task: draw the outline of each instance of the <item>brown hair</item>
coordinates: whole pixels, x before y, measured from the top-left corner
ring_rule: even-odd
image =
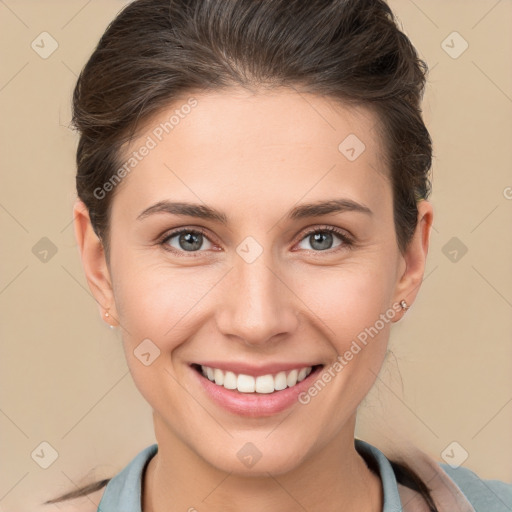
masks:
[[[383,0],[136,0],[126,6],[109,25],[79,77],[73,95],[73,124],[80,133],[77,155],[76,193],[88,208],[93,228],[103,244],[107,261],[109,257],[109,221],[111,204],[117,187],[101,195],[97,194],[123,165],[123,149],[152,116],[192,91],[220,90],[230,87],[261,88],[292,87],[298,90],[334,99],[346,105],[360,105],[371,109],[376,115],[392,186],[395,230],[400,251],[404,252],[414,233],[417,221],[417,201],[428,197],[430,190],[429,174],[432,161],[432,143],[422,118],[421,105],[428,66],[420,58],[407,36],[399,29],[391,9]],[[422,494],[432,512],[437,512],[428,487],[406,463],[391,461],[398,481]],[[108,478],[45,503],[52,503],[85,495],[106,485]]]

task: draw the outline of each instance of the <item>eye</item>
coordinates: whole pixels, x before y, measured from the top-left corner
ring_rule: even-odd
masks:
[[[353,242],[351,238],[340,229],[329,226],[317,228],[308,231],[302,239],[301,242],[308,241],[313,250],[317,252],[333,249],[337,250],[345,248],[349,248],[353,246]],[[333,241],[336,237],[342,241],[333,247]],[[307,251],[309,250],[306,246]]]
[[[159,242],[165,249],[175,253],[190,252],[203,252],[199,250],[207,243],[206,249],[210,249],[213,247],[212,243],[202,230],[188,229],[180,229],[180,230],[169,233]]]
[[[200,253],[215,247],[206,234],[202,229],[183,228],[166,234],[158,243],[166,250],[181,256],[185,253],[189,253],[189,256],[195,257],[195,253]],[[316,252],[328,251],[332,249],[336,250],[350,249],[354,244],[352,238],[343,231],[337,228],[330,226],[314,228],[306,232],[300,243],[305,241],[309,242],[312,249],[304,248]],[[338,244],[333,246],[333,242],[337,237],[340,241]]]

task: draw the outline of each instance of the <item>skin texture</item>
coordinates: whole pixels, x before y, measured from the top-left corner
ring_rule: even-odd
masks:
[[[429,201],[418,202],[418,222],[414,237],[405,254],[399,252],[393,220],[392,192],[373,113],[361,107],[354,109],[324,98],[287,89],[250,93],[239,88],[226,91],[194,94],[198,105],[144,157],[116,188],[111,217],[111,255],[108,263],[83,203],[77,200],[74,211],[76,236],[87,281],[103,315],[109,308],[108,322],[121,328],[127,361],[136,386],[152,407],[158,452],[151,461],[144,477],[143,512],[184,510],[243,511],[335,511],[373,511],[382,510],[382,485],[353,447],[357,407],[372,387],[384,360],[392,322],[400,320],[404,313],[394,309],[394,316],[307,406],[299,403],[270,417],[245,418],[220,408],[204,394],[189,363],[204,360],[241,361],[257,364],[294,361],[330,364],[347,351],[358,335],[404,298],[411,306],[423,278],[433,214]],[[161,213],[136,220],[144,209],[163,199],[204,204],[226,213],[227,226],[212,220]],[[299,204],[346,197],[371,208],[372,215],[350,211],[288,221],[286,213]],[[206,236],[198,251],[179,243],[179,235],[167,241],[180,255],[165,250],[157,241],[173,228],[204,228]],[[180,105],[174,104],[151,119],[125,152],[136,150]],[[335,234],[320,248],[306,228],[322,229],[328,225],[338,228],[356,240],[350,248]],[[150,366],[144,366],[134,354],[134,349],[147,337],[162,351]],[[351,133],[365,143],[365,151],[352,162],[337,147]],[[248,235],[264,250],[254,262],[248,264],[235,250]],[[241,463],[236,453],[249,441],[261,451],[261,459],[250,468]]]

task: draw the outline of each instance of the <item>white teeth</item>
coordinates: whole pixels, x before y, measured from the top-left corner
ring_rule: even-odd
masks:
[[[255,391],[255,381],[254,377],[248,375],[240,374],[239,373],[237,380],[237,389],[241,392],[243,392],[250,393]]]
[[[265,375],[263,376],[258,376],[256,379],[255,391],[258,393],[270,393],[274,392],[274,377],[271,375]]]
[[[237,388],[237,376],[232,372],[228,371],[225,373],[223,386],[228,389],[232,390]]]
[[[214,379],[215,383],[219,385],[223,385],[224,381],[224,373],[219,369],[214,369]]]
[[[286,388],[287,386],[287,382],[286,373],[283,371],[277,374],[274,379],[274,386],[275,390],[282,390]]]
[[[216,384],[231,390],[237,389],[241,393],[257,393],[268,394],[291,387],[302,381],[311,373],[313,367],[306,367],[292,370],[289,372],[281,371],[274,375],[270,374],[255,377],[243,374],[236,374],[230,371],[225,372],[216,368],[201,366],[201,370],[203,375]]]
[[[287,379],[287,386],[290,387],[291,387],[297,383],[297,380],[298,370],[294,369],[288,374]]]

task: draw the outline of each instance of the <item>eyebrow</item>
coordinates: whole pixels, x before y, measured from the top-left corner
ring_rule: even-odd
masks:
[[[225,225],[228,225],[228,218],[225,213],[205,205],[182,202],[173,202],[166,200],[162,200],[147,208],[138,215],[137,220],[142,220],[152,215],[162,213],[184,216],[190,216],[215,221]],[[343,198],[302,204],[291,209],[285,217],[289,220],[296,220],[305,218],[325,215],[333,213],[342,213],[347,211],[363,213],[369,215],[373,215],[372,210],[364,205],[347,198]]]

